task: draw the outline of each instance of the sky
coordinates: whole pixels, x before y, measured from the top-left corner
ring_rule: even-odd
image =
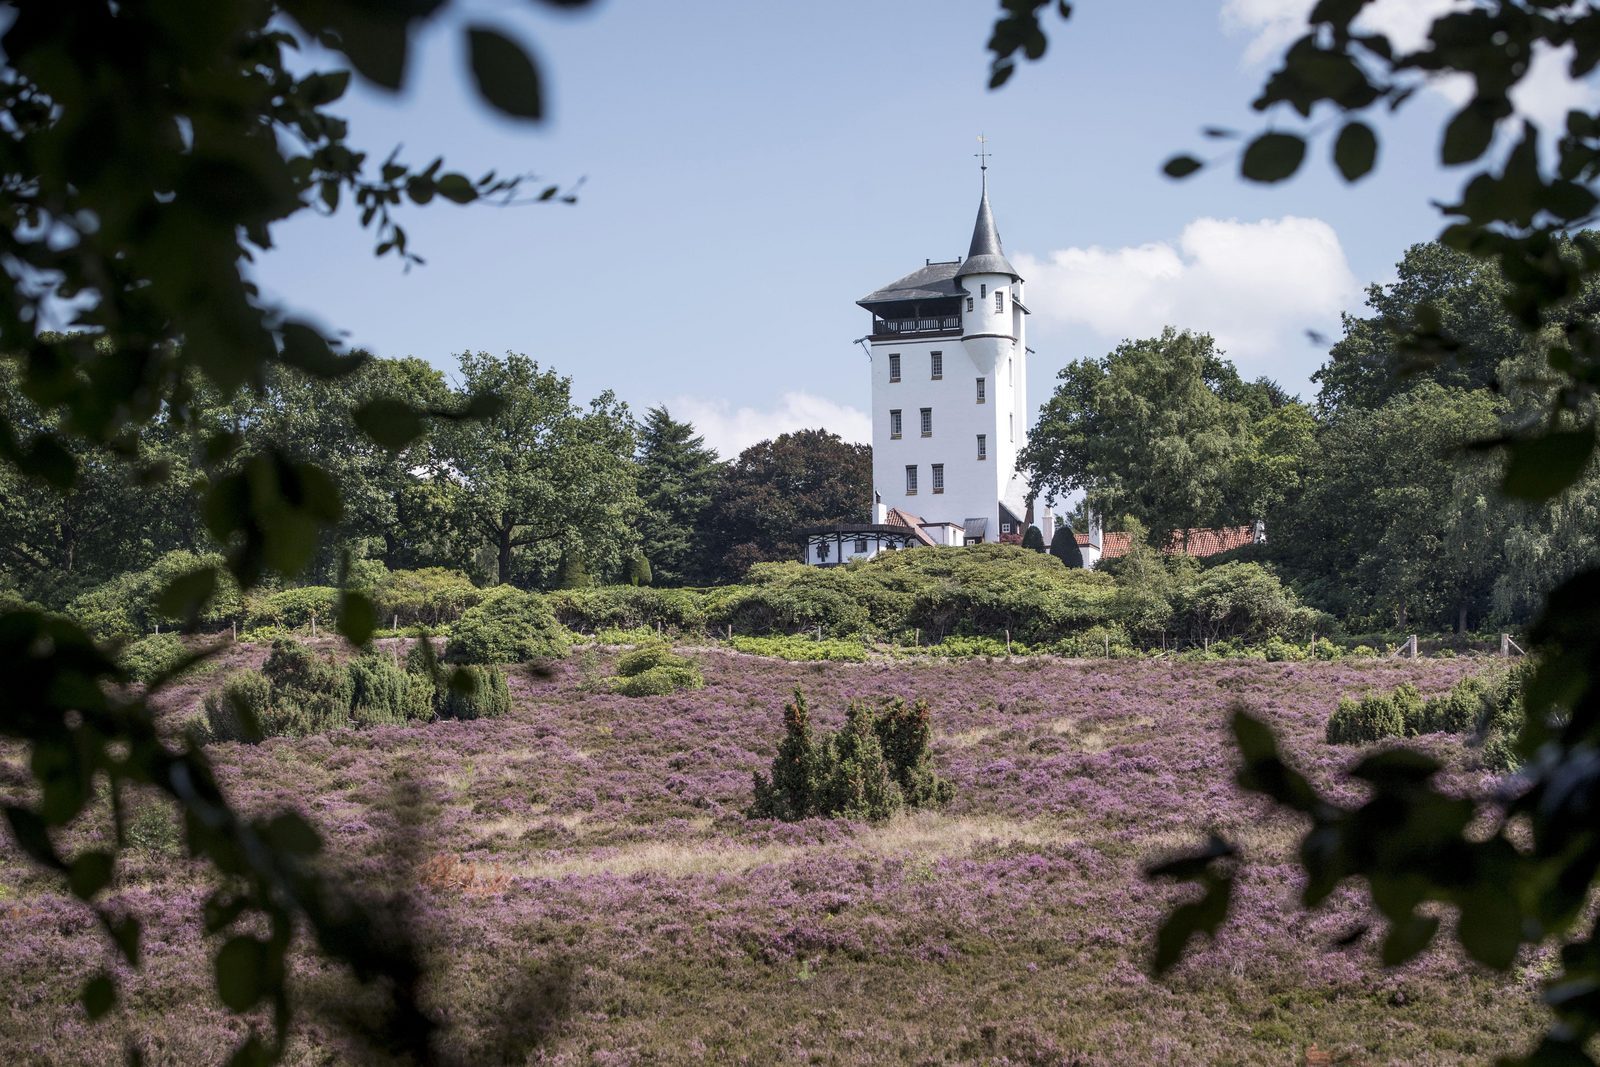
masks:
[[[507,207],[435,205],[405,210],[401,220],[425,265],[405,272],[392,257],[378,260],[352,212],[280,224],[254,271],[264,295],[384,357],[419,356],[449,372],[461,351],[522,352],[570,377],[580,403],[610,389],[639,413],[657,404],[690,421],[725,456],[786,430],[822,426],[854,441],[870,439],[868,364],[857,344],[870,322],[856,299],[932,260],[964,256],[979,199],[978,135],[987,137],[990,197],[1006,253],[1026,281],[1030,319],[1030,400],[1043,403],[1061,366],[1172,326],[1210,332],[1246,377],[1265,375],[1309,399],[1314,373],[1345,312],[1360,312],[1367,284],[1390,281],[1404,248],[1439,232],[1435,202],[1454,199],[1463,177],[1436,164],[1439,132],[1464,86],[1436,83],[1380,130],[1379,169],[1349,186],[1329,166],[1326,130],[1297,178],[1269,188],[1237,178],[1237,142],[1204,139],[1204,126],[1256,132],[1268,121],[1248,107],[1284,45],[1302,28],[1312,0],[1085,0],[1066,23],[1051,19],[1051,52],[991,92],[985,45],[997,6],[983,0],[817,0],[803,5],[724,0],[603,0],[575,14],[529,0],[460,0],[415,42],[406,87],[396,95],[359,83],[334,110],[351,120],[352,141],[381,161],[395,147],[420,166],[438,155],[467,174],[528,172],[577,192],[577,203]],[[549,116],[539,125],[501,119],[476,97],[461,44],[466,24],[490,24],[528,44],[543,71]],[[1556,122],[1572,104],[1596,105],[1594,84],[1571,85],[1556,53],[1541,57],[1514,103],[1534,121]],[[1378,0],[1369,19],[1401,45],[1419,43],[1432,17],[1457,0]],[[1214,163],[1182,183],[1161,176],[1161,163],[1183,150]]]

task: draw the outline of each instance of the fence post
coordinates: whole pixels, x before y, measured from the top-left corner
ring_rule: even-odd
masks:
[[[398,629],[398,614],[396,611],[393,615],[391,628],[397,631]]]
[[[817,627],[817,639],[819,642],[823,640],[823,626],[819,623]]]
[[[230,620],[231,637],[232,641],[237,642],[237,620]]]
[[[914,629],[914,647],[920,648],[920,627]]]
[[[317,619],[315,610],[313,608],[310,613],[311,631],[311,635],[314,640],[317,636]]]
[[[1105,654],[1105,658],[1109,659],[1109,637],[1108,633],[1103,635]]]
[[[1507,633],[1500,634],[1500,656],[1503,658],[1509,657],[1510,652],[1509,647],[1510,639]]]
[[[1011,635],[1008,627],[1005,631],[1006,651],[1008,658],[1012,653]]]
[[[1417,636],[1414,634],[1408,636],[1407,647],[1409,658],[1413,659],[1417,658]]]

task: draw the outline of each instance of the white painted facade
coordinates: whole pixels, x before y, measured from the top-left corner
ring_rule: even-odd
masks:
[[[1015,466],[1028,426],[1026,308],[1022,279],[1006,272],[960,273],[967,264],[929,264],[923,273],[943,274],[951,291],[947,302],[930,299],[926,304],[946,308],[950,299],[959,303],[959,328],[947,318],[916,320],[940,328],[887,335],[876,316],[870,341],[874,487],[881,504],[917,515],[929,524],[953,524],[959,529],[972,520],[982,520],[985,542],[1023,533],[1023,526],[1002,530],[1001,501],[1018,520],[1027,520],[1028,500]],[[991,228],[986,195],[979,214],[979,229]],[[1009,269],[1000,256],[971,257],[965,263],[997,261]],[[980,234],[974,234],[974,250],[980,247]]]

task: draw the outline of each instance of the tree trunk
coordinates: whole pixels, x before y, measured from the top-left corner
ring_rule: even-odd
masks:
[[[382,534],[385,546],[384,553],[384,561],[386,568],[392,570],[396,569],[396,563],[399,547],[399,541],[392,529],[386,528]]]
[[[512,531],[508,528],[501,531],[499,535],[498,552],[498,580],[500,584],[509,584],[511,572]]]
[[[1468,605],[1463,601],[1458,608],[1458,618],[1457,633],[1464,636],[1467,632],[1468,618]]]

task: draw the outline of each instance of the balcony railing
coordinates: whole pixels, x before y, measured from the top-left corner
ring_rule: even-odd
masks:
[[[880,335],[890,334],[897,335],[959,331],[962,327],[961,315],[897,319],[874,319],[874,333]]]

